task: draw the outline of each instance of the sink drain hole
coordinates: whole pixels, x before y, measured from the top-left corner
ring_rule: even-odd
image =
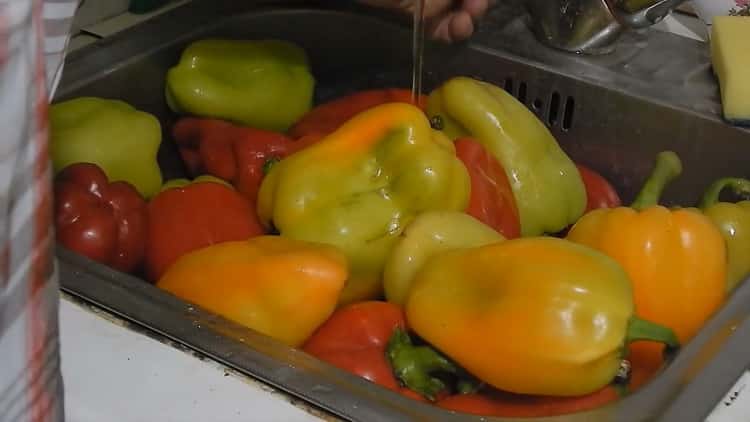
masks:
[[[566,103],[565,103],[563,119],[562,124],[562,129],[565,131],[569,130],[572,126],[574,116],[575,102],[572,97],[567,97]]]
[[[548,116],[548,122],[552,127],[557,123],[559,115],[560,99],[560,94],[554,91],[550,100],[550,104]]]
[[[526,102],[527,86],[525,82],[520,82],[518,90],[518,94],[517,97],[520,102],[525,104]]]

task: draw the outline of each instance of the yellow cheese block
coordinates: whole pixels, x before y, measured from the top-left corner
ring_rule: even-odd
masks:
[[[720,83],[724,118],[732,123],[750,125],[750,17],[740,16],[715,16],[713,20],[711,40],[711,48],[713,67]]]

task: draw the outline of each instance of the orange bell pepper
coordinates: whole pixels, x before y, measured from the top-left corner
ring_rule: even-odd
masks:
[[[670,151],[659,153],[653,173],[631,207],[595,210],[582,217],[570,230],[567,239],[592,247],[612,257],[624,267],[633,283],[635,306],[640,317],[673,329],[683,344],[692,338],[706,321],[721,305],[725,297],[725,285],[727,266],[726,247],[721,234],[708,217],[687,209],[670,209],[656,204],[665,185],[681,173],[682,166],[678,156]],[[654,343],[635,343],[631,347],[633,365],[646,366],[654,373],[661,364],[662,345]]]
[[[246,241],[236,241],[217,244],[183,255],[172,265],[158,282],[157,287],[213,312],[292,346],[300,346],[333,312],[348,275],[346,257],[336,247],[273,236],[259,236]]]

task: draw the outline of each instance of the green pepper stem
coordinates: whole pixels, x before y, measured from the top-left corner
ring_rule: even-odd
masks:
[[[680,347],[680,343],[676,335],[672,329],[649,321],[644,320],[634,315],[630,320],[628,325],[626,337],[626,344],[641,340],[652,341],[663,343],[670,349],[676,349]]]
[[[703,196],[700,203],[699,208],[704,210],[715,204],[719,201],[719,197],[722,191],[726,188],[730,188],[737,195],[743,195],[745,196],[750,195],[750,180],[739,178],[723,178],[716,181],[711,185],[709,187]]]
[[[434,401],[438,393],[447,389],[445,382],[431,374],[441,372],[455,374],[458,370],[450,361],[430,347],[424,346],[414,346],[409,336],[404,330],[397,328],[389,340],[386,351],[386,355],[397,379],[404,385],[410,389],[421,394],[429,400]]]
[[[678,155],[672,151],[664,151],[657,154],[655,165],[648,179],[632,204],[631,207],[637,210],[642,210],[658,204],[663,191],[668,184],[682,173],[682,164]]]

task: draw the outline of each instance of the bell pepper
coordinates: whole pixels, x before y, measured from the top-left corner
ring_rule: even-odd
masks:
[[[533,236],[545,233],[556,233],[574,222],[582,215],[586,205],[586,193],[583,181],[573,162],[560,147],[545,125],[519,101],[499,87],[466,77],[456,77],[449,80],[430,94],[428,102],[428,116],[452,139],[469,136],[479,142],[498,159],[506,173],[513,191],[520,218],[522,236]]]
[[[415,275],[429,258],[440,252],[456,248],[463,248],[480,246],[505,240],[502,235],[473,217],[464,213],[456,211],[428,211],[419,215],[405,229],[386,261],[383,276],[384,292],[388,301],[401,305],[405,303],[410,288]]]
[[[63,245],[69,249],[117,270],[128,273],[136,271],[142,263],[146,244],[147,226],[147,206],[145,201],[134,187],[127,182],[121,181],[110,183],[102,169],[91,163],[76,163],[65,168],[56,176],[54,185],[55,205],[56,238]]]
[[[408,328],[402,308],[394,304],[380,301],[366,301],[352,304],[340,308],[307,339],[302,347],[304,351],[319,359],[391,390],[418,401],[435,400],[448,394],[452,388],[444,380],[432,375],[441,372],[445,374],[459,374],[460,370],[451,362],[428,346],[415,346],[407,333]]]
[[[346,254],[350,263],[350,277],[340,299],[342,305],[356,301],[375,298],[382,292],[382,273],[386,258],[403,230],[418,213],[431,210],[464,210],[468,202],[470,184],[466,168],[456,156],[451,142],[431,128],[422,110],[409,104],[393,103],[377,106],[359,114],[322,140],[278,162],[262,182],[258,199],[258,215],[265,228],[275,227],[282,235],[297,239],[326,243],[340,247]]]
[[[389,389],[414,399],[424,401],[421,395],[401,385],[394,375],[392,367],[386,356],[386,349],[391,338],[397,329],[406,329],[406,323],[403,311],[399,306],[382,301],[368,301],[351,304],[339,309],[308,338],[302,347],[303,350],[321,360]]]
[[[580,164],[576,164],[586,189],[587,201],[585,212],[601,208],[615,208],[622,205],[621,200],[617,192],[614,188],[603,176],[589,168]]]
[[[294,347],[301,345],[333,312],[347,276],[346,258],[334,247],[275,236],[260,236],[248,240],[224,242],[193,251],[179,258],[157,282],[158,287],[208,310]]]
[[[512,239],[520,236],[520,223],[518,211],[510,184],[503,168],[495,157],[488,152],[481,144],[470,138],[460,138],[455,141],[457,155],[467,167],[471,180],[471,193],[467,213],[501,233],[505,238]]]
[[[244,240],[264,234],[251,203],[232,188],[220,183],[199,181],[182,187],[175,187],[164,190],[151,200],[148,206],[149,221],[145,263],[146,274],[149,280],[155,281],[159,279],[173,262],[186,253],[218,243]]]
[[[183,51],[179,63],[166,73],[166,96],[169,107],[176,113],[221,119],[261,129],[283,132],[311,108],[315,81],[311,73],[306,52],[294,43],[278,40],[239,40],[207,39],[194,42]]]
[[[394,102],[413,103],[411,89],[388,88],[384,89],[374,89],[356,92],[316,106],[306,114],[289,129],[288,134],[295,139],[311,135],[327,135],[334,131],[347,121],[356,115],[368,109],[382,104]],[[416,105],[423,110],[426,108],[427,97],[421,94]]]
[[[596,391],[615,381],[629,343],[639,340],[662,341],[676,348],[679,344],[671,330],[638,318],[635,314],[631,283],[622,267],[606,255],[588,247],[554,237],[528,237],[473,248],[448,251],[432,257],[415,277],[405,307],[408,322],[416,334],[482,381],[495,388],[512,393],[555,396],[582,396]]]
[[[518,395],[495,390],[479,393],[454,395],[444,398],[437,403],[438,407],[448,410],[482,416],[527,418],[536,417],[548,417],[576,413],[594,409],[615,401],[621,397],[616,387],[608,386],[593,393],[581,396],[571,397],[541,396]]]
[[[310,144],[304,140],[295,141],[279,133],[247,127],[238,126],[221,120],[196,118],[183,118],[173,126],[173,135],[181,155],[190,173],[194,176],[206,173],[232,183],[241,194],[254,203],[262,180],[265,174],[264,168],[269,161],[280,159]]]
[[[170,179],[161,186],[160,192],[166,191],[166,190],[174,188],[181,188],[189,185],[195,183],[218,183],[228,187],[233,188],[229,183],[224,180],[218,178],[210,175],[201,175],[192,180],[185,178]]]
[[[110,181],[125,181],[134,186],[142,196],[148,199],[157,193],[162,183],[162,178],[157,159],[157,154],[161,141],[161,127],[159,121],[152,115],[138,110],[123,101],[89,97],[82,97],[52,105],[50,109],[50,138],[52,161],[56,173],[72,164],[83,162],[94,163],[102,169]]]
[[[750,180],[735,178],[724,178],[713,183],[708,189],[701,200],[700,208],[714,223],[720,231],[726,243],[727,249],[728,266],[726,287],[728,292],[732,290],[750,274],[750,200],[745,200],[735,203],[719,202],[719,195],[724,189],[729,188],[738,196],[744,196],[750,194]]]
[[[674,152],[666,151],[659,154],[653,172],[630,208],[598,209],[587,214],[570,229],[567,239],[597,249],[619,262],[632,280],[636,308],[640,316],[673,329],[682,343],[686,342],[694,336],[706,321],[721,305],[725,297],[726,269],[726,248],[721,234],[708,217],[685,209],[671,210],[657,204],[662,191],[669,182],[681,174],[682,166],[679,158]],[[661,346],[652,342],[632,345],[633,360],[655,372],[661,364]]]

